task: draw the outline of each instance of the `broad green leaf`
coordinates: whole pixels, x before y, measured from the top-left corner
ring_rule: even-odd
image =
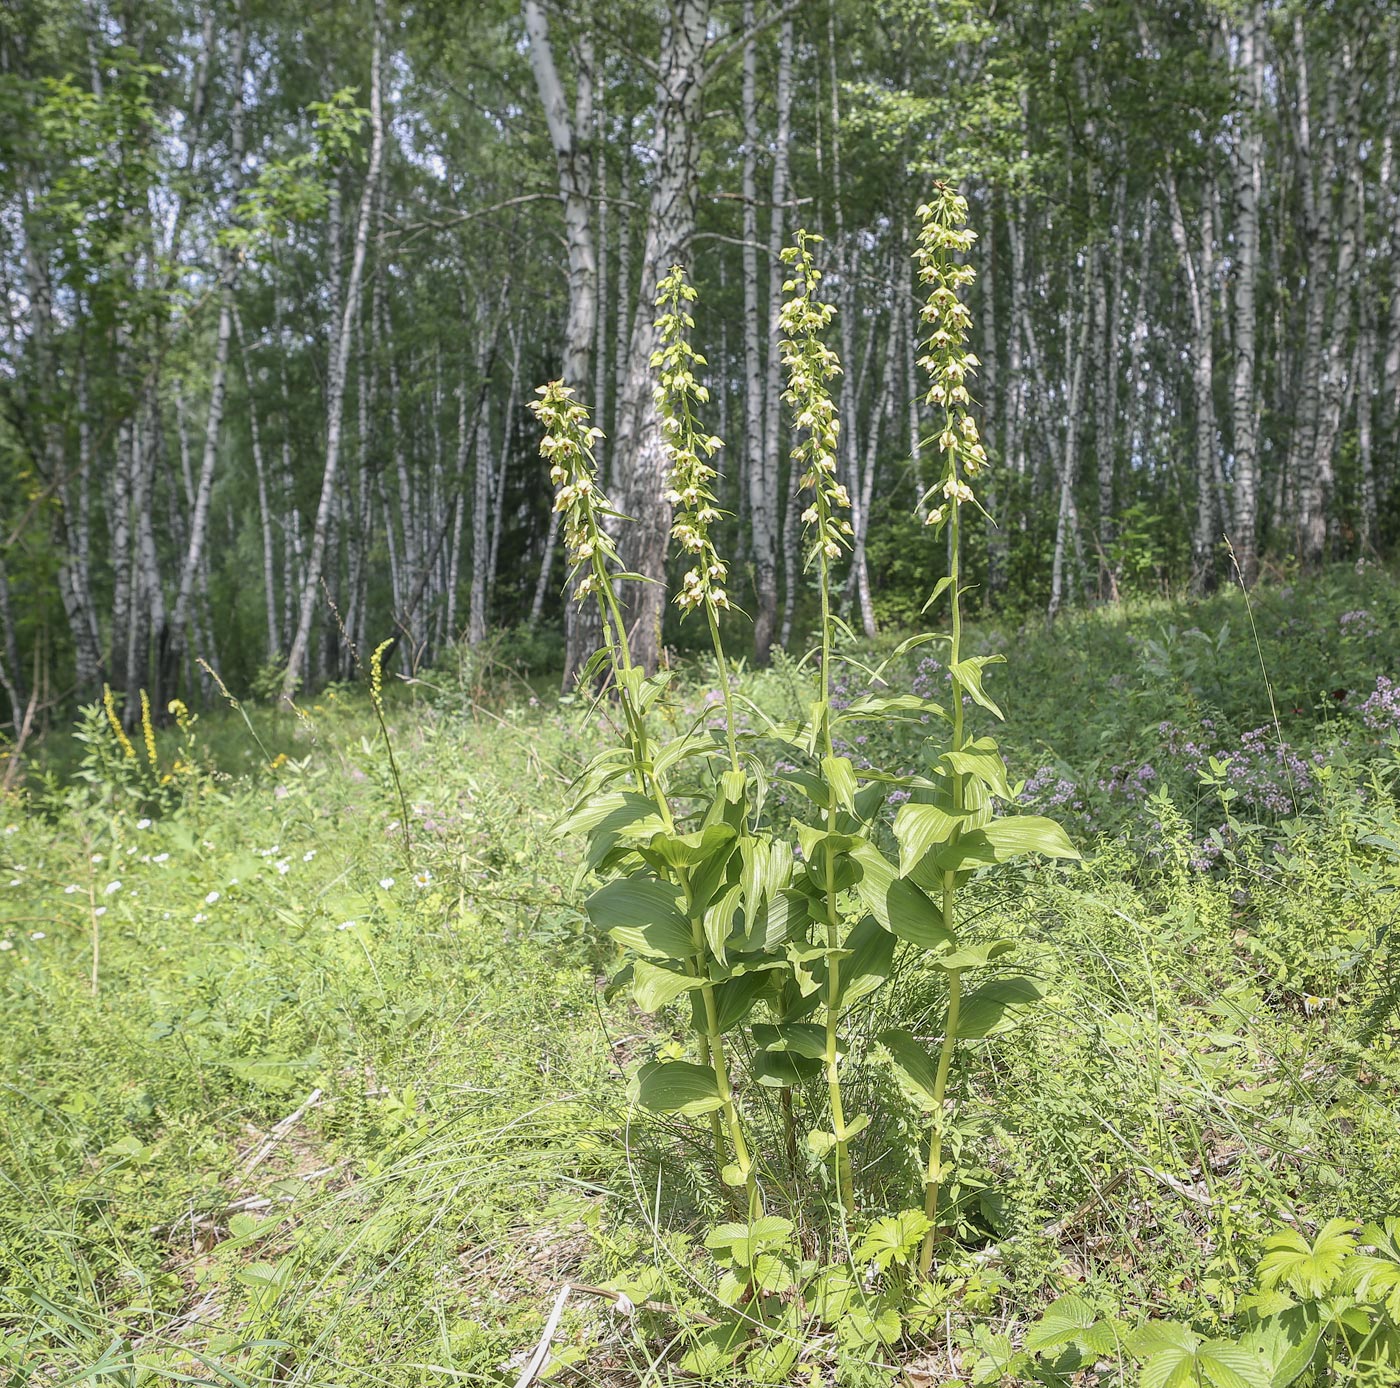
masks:
[[[1013,941],[1002,939],[978,945],[965,946],[951,952],[930,955],[926,962],[947,972],[983,966],[1014,951],[1016,946]]]
[[[860,697],[851,701],[849,705],[833,714],[833,727],[849,721],[886,720],[901,716],[919,717],[929,715],[944,719],[948,717],[946,709],[939,703],[911,694],[885,696],[873,695]]]
[[[652,1013],[684,993],[701,986],[702,980],[694,976],[655,965],[644,959],[634,961],[632,987],[634,999],[640,1009]]]
[[[1061,827],[1051,820],[1036,816],[1017,816],[993,821],[964,833],[951,843],[935,850],[921,866],[940,872],[954,871],[1009,862],[1027,853],[1036,852],[1055,857],[1076,859],[1080,857]]]
[[[970,657],[952,664],[949,668],[953,678],[972,698],[975,702],[992,713],[997,719],[1005,719],[1002,711],[984,690],[982,681],[984,668],[989,664],[1005,662],[1005,657],[1000,655]]]
[[[629,791],[614,791],[587,799],[556,825],[556,832],[564,836],[589,832],[616,818],[612,827],[619,829],[657,815],[657,804],[648,797]]]
[[[755,1023],[751,1029],[755,1044],[769,1052],[789,1052],[808,1059],[821,1060],[825,1059],[826,1035],[825,1028],[817,1023],[801,1022],[782,1023]]]
[[[715,841],[709,856],[695,864],[688,872],[688,913],[704,913],[730,884],[731,870],[737,856],[737,839],[720,836]],[[732,826],[718,822],[704,832],[710,833],[714,830],[729,830]],[[717,801],[715,803],[728,808],[727,802]]]
[[[810,918],[809,901],[803,893],[794,889],[785,889],[776,893],[756,912],[748,912],[741,931],[731,940],[731,947],[738,952],[777,948],[790,940],[800,938]]]
[[[978,1039],[1015,1025],[1019,1011],[1044,996],[1044,990],[1036,981],[1024,976],[992,980],[980,986],[962,1001],[959,1013],[957,1035],[959,1039]]]
[[[887,899],[890,883],[896,879],[895,869],[875,845],[866,839],[853,846],[850,856],[857,866],[858,872],[854,887],[863,904],[884,928],[889,929],[890,923]]]
[[[658,957],[681,958],[695,951],[690,925],[683,912],[680,891],[672,885],[649,877],[634,876],[615,879],[592,893],[585,902],[585,909],[594,928],[610,933],[620,930],[650,933],[643,936],[638,934],[622,941],[631,947]]]
[[[895,943],[895,937],[881,928],[873,918],[866,916],[849,932],[844,947],[850,951],[849,957],[841,961],[839,980],[839,1006],[843,1008],[878,989],[888,977],[892,966]]]
[[[942,910],[921,890],[906,878],[896,878],[891,884],[886,900],[890,929],[898,938],[930,950],[940,949],[955,942],[955,936],[945,923]]]
[[[725,950],[742,897],[742,889],[739,883],[734,883],[725,890],[714,903],[706,909],[703,924],[705,938],[712,954],[723,964],[725,960]]]
[[[852,763],[848,758],[839,756],[829,756],[823,758],[821,763],[823,776],[834,794],[837,805],[854,814],[854,800],[858,787]]]
[[[1269,1316],[1242,1338],[1241,1346],[1258,1354],[1266,1363],[1271,1388],[1286,1388],[1303,1374],[1314,1361],[1324,1327],[1309,1308],[1294,1306],[1280,1314]]]
[[[841,854],[848,853],[862,841],[857,836],[828,830],[821,827],[814,827],[795,820],[793,826],[797,834],[804,858],[809,865],[814,864],[822,853]]]
[[[585,903],[585,909],[593,925],[611,935],[626,947],[649,958],[677,960],[687,958],[696,951],[692,931],[680,908],[680,894],[674,886],[650,878],[636,876],[615,879],[591,894]]]
[[[776,841],[744,836],[739,841],[740,865],[740,885],[742,889],[745,911],[750,914],[758,910],[790,882],[792,869],[791,849],[785,841]]]
[[[1009,801],[1013,798],[1007,777],[1005,765],[994,740],[984,736],[968,744],[962,750],[945,752],[940,759],[954,772],[971,777],[1001,799]]]
[[[725,980],[715,985],[713,991],[716,1006],[718,1030],[722,1033],[730,1031],[747,1017],[758,998],[770,984],[768,973],[755,971]],[[692,999],[692,1006],[703,1007],[702,999],[698,993]]]
[[[735,830],[727,824],[713,824],[701,830],[687,834],[654,834],[645,846],[649,853],[670,867],[693,867],[706,862],[718,854],[729,850],[735,837]]]
[[[775,773],[775,780],[797,788],[812,805],[824,808],[828,805],[829,797],[827,784],[818,776],[810,772],[799,769],[792,769]]]
[[[906,803],[897,811],[892,830],[900,846],[900,873],[905,876],[936,845],[945,844],[952,840],[964,823],[962,816],[937,805]]]
[[[997,854],[996,861],[1005,862],[1023,854],[1032,852],[1059,858],[1078,859],[1082,856],[1073,845],[1062,827],[1054,821],[1040,816],[1023,815],[995,820],[980,830]]]
[[[935,1108],[936,1065],[921,1042],[908,1031],[900,1029],[890,1029],[880,1034],[877,1039],[889,1054],[899,1087],[909,1100],[925,1112],[933,1112]]]
[[[790,1088],[799,1086],[819,1076],[822,1069],[821,1063],[787,1051],[758,1050],[754,1053],[752,1073],[756,1082],[768,1088]]]
[[[721,1108],[722,1102],[713,1072],[704,1066],[684,1061],[648,1062],[639,1069],[631,1084],[631,1097],[643,1108],[655,1113],[674,1113],[686,1116],[695,1116]]]
[[[814,994],[821,988],[821,979],[818,974],[817,963],[825,954],[824,947],[805,945],[797,941],[790,941],[785,948],[793,980],[802,996],[806,997]]]

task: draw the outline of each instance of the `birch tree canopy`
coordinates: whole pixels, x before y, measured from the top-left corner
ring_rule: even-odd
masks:
[[[386,635],[401,673],[421,672],[461,644],[542,642],[572,678],[594,636],[564,602],[557,529],[527,410],[537,383],[562,377],[592,412],[609,493],[633,521],[620,538],[625,564],[645,577],[626,614],[635,658],[652,667],[696,639],[667,602],[669,510],[651,376],[657,281],[678,263],[702,290],[699,324],[720,459],[719,501],[739,519],[726,621],[760,664],[781,644],[800,648],[814,615],[779,399],[780,250],[800,226],[813,233],[838,318],[841,480],[852,498],[853,543],[840,574],[846,621],[870,634],[912,622],[926,586],[911,540],[930,462],[915,408],[919,332],[910,240],[913,210],[933,177],[959,186],[981,231],[975,311],[982,437],[996,461],[992,525],[967,538],[966,568],[987,605],[1036,614],[1388,555],[1400,529],[1400,12],[1382,0],[1100,0],[1049,6],[1025,0],[476,0],[469,16],[444,0],[343,0],[316,6],[250,0],[12,0],[0,22],[0,723],[114,689],[127,708],[209,696],[207,665],[234,688],[273,697],[351,677]]]

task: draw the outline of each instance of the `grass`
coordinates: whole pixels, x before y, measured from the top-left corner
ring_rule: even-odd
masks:
[[[218,774],[192,778],[179,804],[156,814],[140,798],[73,779],[80,757],[60,740],[45,749],[52,775],[0,816],[0,1054],[0,1364],[13,1382],[436,1384],[512,1382],[566,1279],[625,1284],[675,1309],[626,1321],[586,1294],[568,1303],[551,1368],[565,1382],[667,1381],[667,1346],[712,1305],[705,1260],[690,1240],[720,1209],[700,1124],[645,1127],[626,1107],[622,1073],[671,1038],[601,992],[614,957],[582,924],[574,849],[550,832],[570,777],[590,748],[579,713],[513,681],[489,690],[440,670],[387,706],[414,825],[410,865],[369,703],[349,690],[307,705],[308,720],[251,710],[273,768],[235,720],[210,714],[195,729]],[[1400,911],[1400,760],[1366,705],[1400,649],[1397,586],[1379,570],[1258,596],[1255,615],[1287,742],[1309,769],[1293,786],[1272,742],[1247,767],[1242,735],[1270,722],[1266,689],[1238,593],[1195,607],[1157,603],[1092,614],[1044,631],[973,631],[972,643],[1017,652],[993,691],[1013,708],[1007,760],[1047,804],[1093,849],[1084,869],[988,873],[970,887],[987,935],[1013,935],[1048,992],[1018,1033],[966,1046],[954,1153],[963,1251],[937,1270],[933,1312],[895,1344],[841,1355],[845,1381],[891,1383],[898,1363],[922,1381],[990,1382],[1039,1309],[1066,1289],[1126,1318],[1179,1317],[1212,1331],[1232,1320],[1269,1232],[1400,1210],[1400,1158],[1392,1138],[1400,1074],[1391,934]],[[922,1124],[898,1103],[884,1105],[857,1156],[908,1187]],[[937,988],[908,963],[886,994],[887,1019],[917,1031],[936,1027]],[[744,692],[778,715],[795,695],[791,669],[741,675]],[[711,693],[698,666],[679,680],[677,717],[703,716]],[[820,1382],[837,1357],[830,1335],[804,1346],[798,1380]],[[856,1104],[887,1084],[875,1065],[850,1077]],[[1152,764],[1146,789],[1111,771]]]

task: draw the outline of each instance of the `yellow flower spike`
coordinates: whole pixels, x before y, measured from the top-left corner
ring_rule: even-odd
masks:
[[[136,752],[122,725],[115,708],[115,697],[109,685],[104,682],[103,689],[103,705],[107,718],[115,737],[125,756],[131,760],[136,760]]]
[[[382,642],[372,654],[370,664],[370,691],[371,699],[377,710],[382,711],[383,663],[384,654],[393,644],[393,637]]]
[[[150,699],[146,690],[142,688],[140,692],[142,732],[148,761],[153,772],[158,772],[157,752]]]

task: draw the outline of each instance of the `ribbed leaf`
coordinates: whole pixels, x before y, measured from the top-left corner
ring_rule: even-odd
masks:
[[[640,1068],[632,1083],[632,1096],[639,1105],[651,1112],[693,1116],[709,1112],[722,1106],[713,1071],[688,1061],[648,1062]]]

